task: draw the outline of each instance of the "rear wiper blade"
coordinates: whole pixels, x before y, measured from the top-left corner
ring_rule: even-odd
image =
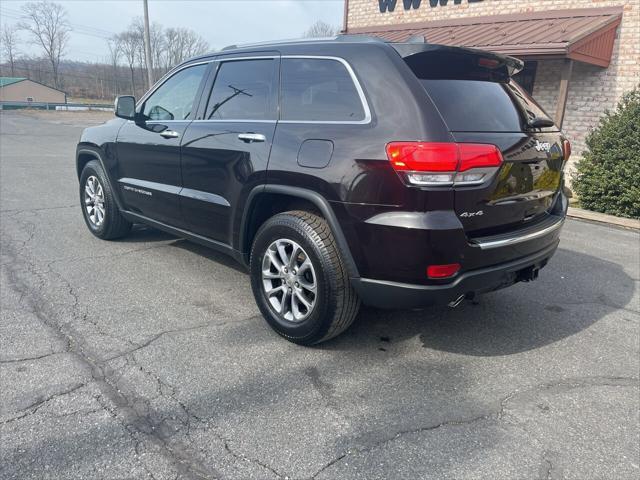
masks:
[[[529,120],[528,122],[528,126],[532,128],[537,128],[550,127],[554,126],[554,122],[550,119],[545,117],[533,117],[535,118]]]

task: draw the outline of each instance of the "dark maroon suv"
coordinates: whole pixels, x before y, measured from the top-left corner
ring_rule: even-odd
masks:
[[[389,43],[366,37],[339,36],[332,39],[284,42],[231,48],[191,60],[171,70],[139,101],[127,96],[116,99],[116,119],[84,131],[76,151],[82,213],[92,234],[107,240],[127,235],[132,223],[143,223],[228,253],[249,268],[255,300],[267,321],[281,336],[301,344],[319,343],[341,333],[353,322],[361,302],[371,306],[402,309],[448,304],[534,278],[555,252],[567,206],[563,190],[563,168],[570,153],[569,143],[537,103],[511,77],[524,65],[519,60],[482,51],[419,43]]]

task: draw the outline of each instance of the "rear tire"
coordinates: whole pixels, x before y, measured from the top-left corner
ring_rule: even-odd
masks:
[[[304,211],[290,211],[273,216],[263,224],[256,235],[252,248],[250,260],[251,285],[258,306],[265,319],[276,332],[291,342],[304,345],[317,344],[335,337],[347,329],[353,322],[359,309],[360,301],[349,280],[347,271],[330,228],[324,219],[315,214]]]
[[[101,239],[108,240],[120,238],[128,234],[133,224],[122,216],[115,200],[112,188],[106,175],[99,161],[93,160],[86,164],[80,176],[80,202],[85,222],[92,234]]]

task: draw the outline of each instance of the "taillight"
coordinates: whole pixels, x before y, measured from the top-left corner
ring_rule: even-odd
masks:
[[[563,146],[563,157],[564,161],[568,160],[572,152],[571,145],[569,141],[570,140],[564,139],[562,144]]]
[[[494,145],[488,144],[453,143],[421,142],[392,142],[386,145],[387,156],[392,166],[410,185],[425,186],[470,185],[482,183],[497,170],[503,160],[500,150]]]
[[[429,278],[436,279],[448,278],[454,276],[461,269],[461,265],[457,263],[452,264],[438,265],[431,265],[427,267],[427,275]]]

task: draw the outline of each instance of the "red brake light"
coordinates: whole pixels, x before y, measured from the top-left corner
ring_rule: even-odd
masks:
[[[454,276],[460,270],[461,266],[458,262],[453,264],[437,265],[431,265],[427,267],[427,275],[429,278],[438,279],[446,278]]]
[[[390,142],[386,148],[388,157],[394,169],[401,171],[455,171],[458,163],[458,152],[456,143],[437,143],[415,142]]]
[[[460,163],[457,170],[461,172],[476,168],[498,167],[502,162],[502,156],[500,151],[495,145],[485,144],[459,144],[460,159]]]
[[[500,166],[502,162],[502,156],[500,151],[495,145],[485,144],[450,143],[428,142],[392,142],[386,145],[386,152],[391,165],[396,171],[400,172],[407,182],[414,185],[425,185],[478,184],[483,182],[490,170]],[[485,169],[465,174],[459,173],[473,169]]]
[[[482,67],[491,68],[489,69],[494,69],[500,66],[500,62],[497,60],[489,58],[484,57],[480,57],[478,60],[478,65]]]
[[[569,140],[564,139],[566,140],[563,140],[563,157],[564,161],[567,161],[571,155],[572,151],[571,145],[569,141]]]

